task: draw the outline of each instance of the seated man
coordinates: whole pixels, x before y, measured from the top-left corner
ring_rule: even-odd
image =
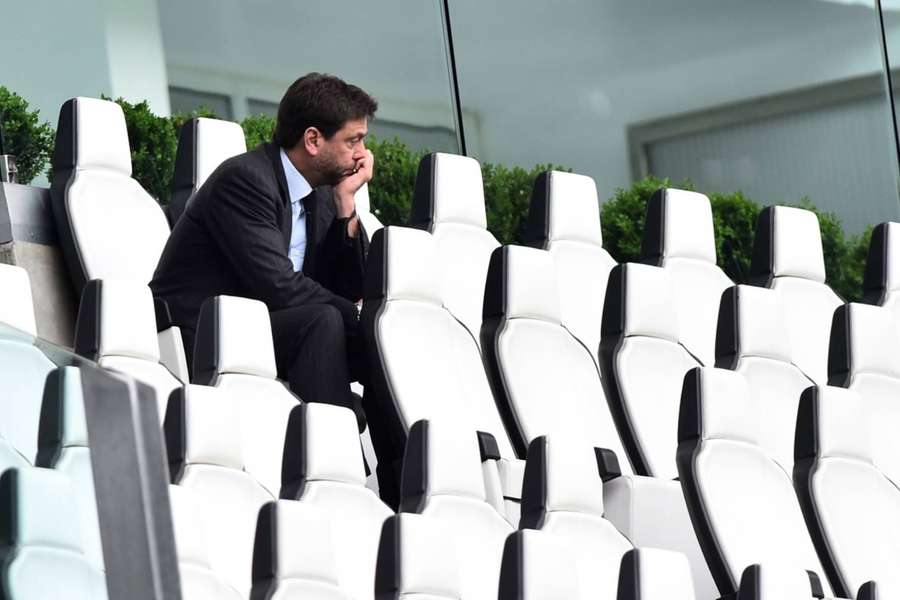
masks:
[[[281,100],[272,142],[226,161],[207,179],[175,226],[163,252],[151,285],[154,295],[167,301],[174,321],[182,328],[189,365],[200,308],[205,299],[218,295],[235,295],[264,301],[270,312],[278,373],[304,401],[354,406],[348,383],[360,377],[363,363],[356,302],[361,298],[368,240],[355,212],[355,192],[372,177],[374,158],[365,146],[368,119],[374,115],[378,104],[366,92],[333,76],[311,73],[293,82]],[[362,425],[359,407],[354,407]]]

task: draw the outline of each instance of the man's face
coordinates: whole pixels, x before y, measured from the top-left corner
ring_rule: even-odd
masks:
[[[364,117],[360,119],[347,121],[330,139],[324,139],[318,154],[315,158],[317,170],[322,174],[326,184],[335,185],[344,178],[354,173],[360,163],[366,155],[365,138],[368,132],[367,127],[367,119]]]

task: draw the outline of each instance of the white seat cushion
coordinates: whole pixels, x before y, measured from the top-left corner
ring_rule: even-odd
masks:
[[[405,432],[412,424],[421,419],[470,418],[472,429],[490,433],[495,437],[502,457],[515,457],[495,404],[477,343],[469,331],[444,307],[434,240],[427,231],[389,226],[376,237],[370,250],[367,289],[361,320],[364,331],[378,353],[372,362],[377,394],[385,396],[383,404],[394,409]]]
[[[648,265],[628,263],[616,267],[610,275],[607,304],[605,305],[601,351],[607,389],[610,394],[610,402],[617,412],[620,430],[630,439],[631,459],[637,463],[635,468],[639,473],[671,479],[677,475],[674,457],[677,444],[676,433],[681,385],[685,372],[699,364],[679,342],[680,330],[671,274],[668,270]],[[651,371],[654,377],[646,377]]]
[[[543,437],[533,441],[529,448],[522,501],[523,513],[520,528],[534,528],[552,534],[569,549],[578,571],[578,580],[585,597],[612,598],[616,595],[619,567],[623,556],[633,545],[604,517],[603,488],[593,447],[559,437],[549,441]]]
[[[497,595],[504,540],[514,529],[486,500],[476,435],[449,422],[435,423],[420,421],[411,428],[404,461],[401,508],[405,512],[417,512],[440,522],[447,531],[451,531],[459,553],[463,598],[477,600],[493,600]]]
[[[648,201],[647,214],[642,251],[642,258],[666,269],[671,275],[678,314],[680,342],[704,365],[714,365],[715,359],[716,317],[722,292],[733,283],[716,264],[716,250],[710,201],[704,194],[675,189],[662,189]]]
[[[284,477],[285,481],[284,493],[294,497],[302,503],[317,507],[325,514],[332,524],[332,531],[337,562],[337,579],[341,588],[354,598],[372,598],[378,543],[384,521],[392,512],[365,484],[365,474],[361,449],[355,417],[350,409],[324,404],[303,404],[292,413],[285,451]]]
[[[832,384],[848,387],[859,394],[865,405],[873,438],[875,461],[879,468],[894,482],[900,482],[900,440],[896,434],[895,423],[900,422],[900,408],[896,400],[900,391],[900,338],[896,334],[896,321],[892,312],[887,308],[855,303],[850,303],[839,308],[835,313],[831,339],[829,361],[829,379]]]
[[[594,446],[609,448],[619,456],[626,456],[606,400],[598,369],[591,353],[561,323],[553,260],[546,251],[525,247],[507,246],[496,251],[491,263],[489,293],[485,303],[485,350],[496,390],[504,395],[497,399],[502,409],[507,412],[508,428],[513,430],[521,456],[529,443],[538,436],[574,436]],[[546,398],[556,398],[556,402],[548,403]]]
[[[88,280],[132,277],[149,284],[169,234],[168,222],[158,203],[131,176],[131,158],[125,120],[121,107],[110,101],[79,97],[66,102],[61,109],[53,161],[55,185],[51,188],[54,216],[62,232],[61,239],[64,253],[79,291]]]
[[[446,530],[440,522],[417,514],[402,513],[391,517],[384,524],[379,545],[378,564],[376,569],[375,588],[376,598],[389,597],[401,600],[462,600],[461,583],[458,565],[459,555],[451,533]]]
[[[168,455],[174,482],[189,489],[202,507],[203,526],[208,536],[212,569],[224,578],[227,584],[246,597],[250,591],[253,547],[257,518],[260,508],[277,497],[244,468],[244,449],[252,444],[242,432],[244,415],[240,401],[223,390],[204,386],[186,386],[170,399],[165,425]]]
[[[480,166],[476,160],[466,157],[441,153],[435,153],[424,157],[420,163],[414,193],[411,220],[411,226],[429,230],[435,237],[445,305],[469,330],[475,339],[480,342],[481,315],[486,276],[491,253],[500,244],[486,228],[486,214]]]
[[[798,493],[808,514],[807,522],[816,524],[811,533],[826,550],[825,560],[831,561],[839,579],[835,586],[835,593],[851,597],[864,583],[875,580],[881,593],[900,589],[900,577],[895,566],[900,557],[900,492],[876,466],[867,406],[854,391],[838,388],[822,386],[805,393],[798,418]]]
[[[740,374],[728,370],[709,368],[695,368],[686,376],[679,425],[678,468],[694,525],[720,592],[724,594],[734,591],[745,568],[754,564],[772,562],[787,568],[815,571],[826,588],[826,597],[831,593],[812,543],[789,475],[758,446],[760,426],[746,382]]]
[[[534,530],[521,530],[509,535],[504,548],[499,598],[514,600],[552,600],[564,598],[578,598],[603,597],[596,594],[596,590],[591,589],[579,578],[573,564],[574,552],[566,546],[563,540],[551,534]]]
[[[758,413],[766,425],[759,433],[759,443],[762,449],[781,465],[787,473],[792,473],[794,457],[794,431],[796,426],[797,408],[801,393],[814,383],[792,363],[792,352],[780,294],[773,290],[757,286],[739,285],[725,291],[720,311],[717,342],[717,366],[732,369],[742,374],[746,379]]]
[[[834,311],[843,301],[824,283],[826,277],[820,229],[816,215],[810,211],[793,207],[769,206],[760,213],[755,236],[751,275],[756,282],[778,290],[782,298],[794,363],[817,384],[827,383],[827,365],[828,337]]]

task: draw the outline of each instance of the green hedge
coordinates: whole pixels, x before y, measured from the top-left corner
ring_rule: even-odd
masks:
[[[132,104],[120,98],[116,100],[124,110],[131,146],[134,177],[162,204],[168,203],[179,128],[184,121],[195,116],[216,117],[206,109],[165,118],[153,114],[146,102]],[[417,166],[424,152],[414,152],[399,140],[370,139],[368,145],[376,156],[375,174],[370,186],[371,209],[385,225],[402,225],[408,221]],[[534,179],[543,170],[565,168],[551,165],[538,165],[529,170],[484,162],[482,169],[489,230],[503,243],[521,243],[523,224]],[[746,281],[750,263],[754,230],[761,205],[737,191],[729,194],[709,194],[713,210],[719,266],[736,282]],[[601,208],[604,245],[619,262],[639,259],[646,201],[658,188],[671,186],[672,182],[650,176],[626,188],[617,189]],[[40,120],[36,111],[30,111],[24,99],[0,86],[0,110],[9,148],[19,159],[20,181],[27,183],[47,168],[53,143],[53,128]],[[859,235],[846,236],[835,214],[819,211],[805,198],[797,205],[815,211],[820,221],[828,282],[846,300],[857,300],[861,297],[862,277],[871,228]],[[247,117],[241,124],[250,149],[271,138],[275,119],[264,115]],[[678,182],[676,187],[693,189],[689,181]]]

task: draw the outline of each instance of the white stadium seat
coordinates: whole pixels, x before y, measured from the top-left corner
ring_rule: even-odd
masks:
[[[70,501],[73,494],[68,477],[63,473],[53,470],[30,467],[6,470],[0,477],[0,518],[4,525],[0,529],[0,567],[3,583],[0,588],[4,600],[42,600],[50,598],[65,598],[75,600],[101,600],[106,598],[106,582],[102,571],[85,556],[76,505]]]
[[[620,567],[633,548],[632,543],[605,518],[603,481],[619,477],[618,464],[610,451],[597,449],[563,438],[548,439],[542,436],[533,441],[529,449],[523,492],[521,528],[535,528],[552,535],[568,549],[576,566],[581,597],[602,600],[616,600],[618,581],[619,598],[625,600],[621,594],[626,588],[631,591],[629,599],[653,598],[666,589],[672,598],[694,600],[694,588],[689,563],[683,554],[664,550],[640,550],[647,555],[640,567],[633,566],[627,572],[620,572]]]
[[[248,471],[245,459],[245,450],[253,446],[256,440],[244,427],[246,416],[239,398],[223,390],[204,386],[190,385],[175,391],[170,399],[164,426],[167,451],[172,482],[190,490],[201,508],[202,524],[209,541],[211,569],[242,596],[247,597],[251,588],[251,573],[254,538],[259,508],[278,497]]]
[[[119,105],[111,101],[80,97],[66,101],[60,110],[52,163],[51,205],[62,252],[78,297],[89,281],[97,279],[133,279],[149,284],[170,232],[167,220],[159,204],[131,177],[132,169],[129,141],[123,111]],[[169,321],[158,320],[158,326],[162,359],[176,376],[185,381],[187,370],[184,360],[180,330]],[[164,309],[158,316],[168,314]]]
[[[594,180],[587,176],[558,171],[540,173],[534,184],[527,220],[525,238],[527,244],[549,251],[555,261],[563,325],[588,348],[598,365],[602,315],[609,273],[617,263],[602,246],[602,236],[599,201]]]
[[[464,427],[457,427],[451,422],[430,423],[423,420],[414,424],[410,431],[404,461],[401,495],[401,511],[417,513],[438,521],[453,539],[458,549],[462,596],[465,600],[493,600],[497,597],[504,542],[514,528],[487,500],[480,462],[477,436]]]
[[[800,396],[803,391],[814,383],[793,362],[789,335],[780,294],[773,290],[756,286],[740,285],[728,289],[723,295],[719,313],[718,331],[716,343],[716,367],[733,369],[745,377],[754,401],[755,408],[766,425],[759,430],[759,443],[773,459],[777,461],[787,473],[793,469],[794,447],[794,433]]]
[[[619,574],[617,600],[693,600],[695,596],[687,560],[684,555],[674,552],[651,548],[641,548],[628,551],[622,558]],[[770,599],[785,598],[781,596]]]
[[[759,444],[760,416],[754,409],[754,402],[743,376],[733,371],[708,367],[697,367],[685,376],[679,424],[679,443],[677,458],[680,480],[696,532],[721,595],[736,594],[743,573],[748,566],[775,564],[779,568],[812,572],[824,588],[826,597],[833,597],[806,526],[790,476]]]
[[[598,369],[590,351],[562,325],[554,260],[547,251],[519,246],[505,246],[496,250],[491,258],[485,295],[482,343],[497,402],[519,455],[524,456],[529,443],[540,435],[577,437],[594,446],[608,448],[624,459],[625,453],[606,400]],[[627,472],[632,472],[627,463],[622,467]]]
[[[703,365],[712,366],[715,360],[716,317],[722,292],[734,284],[716,264],[716,250],[711,205],[708,197],[699,193],[669,188],[658,191],[648,200],[641,253],[642,261],[664,268],[671,276],[678,314],[679,338],[686,349]]]
[[[111,278],[134,278],[149,284],[169,234],[169,227],[160,205],[133,178],[129,140],[123,111],[116,102],[80,97],[66,101],[60,111],[52,163],[54,176],[51,191],[51,203],[62,250],[78,295],[89,280]]]
[[[381,464],[399,463],[409,428],[419,420],[466,420],[473,431],[491,433],[498,447],[503,473],[521,469],[495,403],[478,345],[469,331],[446,307],[438,269],[435,239],[428,232],[409,228],[387,227],[375,235],[370,248],[361,324],[368,346],[372,382],[369,388],[386,431],[374,433]],[[512,477],[512,489],[506,488],[500,496],[519,498],[522,480]],[[395,468],[399,476],[399,464]]]
[[[247,151],[244,132],[240,125],[234,122],[209,118],[193,118],[183,124],[180,131],[172,181],[172,193],[168,209],[169,222],[174,227],[196,192],[224,160]]]
[[[374,597],[374,581],[379,539],[384,521],[393,513],[366,484],[366,476],[356,419],[351,409],[331,405],[304,403],[294,409],[290,417],[284,452],[282,498],[290,498],[319,508],[331,522],[338,571],[337,578],[341,588],[358,600]]]
[[[291,410],[300,402],[277,377],[277,373],[269,314],[266,305],[260,301],[230,296],[216,296],[203,303],[198,321],[193,360],[193,383],[214,386],[227,392],[241,403],[244,432],[252,442],[246,446],[243,458],[247,470],[268,489],[274,497],[278,497],[281,485],[281,459],[284,447],[286,430]]]
[[[803,395],[797,421],[797,461],[794,472],[794,480],[809,530],[835,593],[847,598],[856,597],[859,590],[870,581],[876,581],[881,598],[896,598],[900,592],[900,573],[897,568],[900,557],[900,490],[877,468],[865,402],[854,391],[828,386],[810,387]]]
[[[385,520],[380,540],[375,582],[375,592],[377,600],[463,600],[458,563],[458,550],[451,534],[442,527],[440,521],[412,513],[402,513]]]
[[[437,244],[438,262],[445,305],[452,314],[464,324],[478,342],[482,319],[482,299],[484,295],[486,276],[491,253],[500,244],[488,230],[482,177],[479,163],[475,159],[451,154],[433,153],[422,158],[418,168],[412,204],[410,226],[425,229],[434,235]]]
[[[260,511],[256,532],[253,561],[253,587],[250,596],[251,600],[277,599],[282,600],[349,600],[355,598],[340,588],[338,562],[340,556],[335,553],[332,538],[332,518],[327,512],[311,504],[287,500],[280,500],[264,505]]]
[[[138,280],[108,278],[90,281],[83,291],[76,324],[75,350],[78,354],[96,362],[102,367],[129,375],[153,388],[157,397],[160,424],[164,418],[169,395],[183,384],[160,361],[160,351],[152,293],[146,284]]]
[[[900,421],[900,336],[896,335],[896,320],[892,311],[888,308],[858,303],[849,303],[838,308],[834,315],[829,353],[829,384],[849,388],[859,394],[868,414],[874,454],[879,467],[895,484],[900,485],[900,438],[897,434],[897,427]]]
[[[627,263],[615,267],[611,272],[604,311],[601,353],[604,380],[610,405],[624,439],[630,460],[639,474],[671,479],[677,476],[675,461],[676,438],[681,386],[685,372],[699,364],[680,342],[681,331],[672,277],[667,270],[648,265]]]
[[[758,218],[751,264],[751,277],[755,284],[775,289],[781,294],[792,352],[792,361],[810,378],[821,385],[827,382],[828,339],[833,313],[844,301],[825,283],[826,276],[821,236],[818,220],[815,213],[804,209],[781,206],[771,206],[763,209]]]

